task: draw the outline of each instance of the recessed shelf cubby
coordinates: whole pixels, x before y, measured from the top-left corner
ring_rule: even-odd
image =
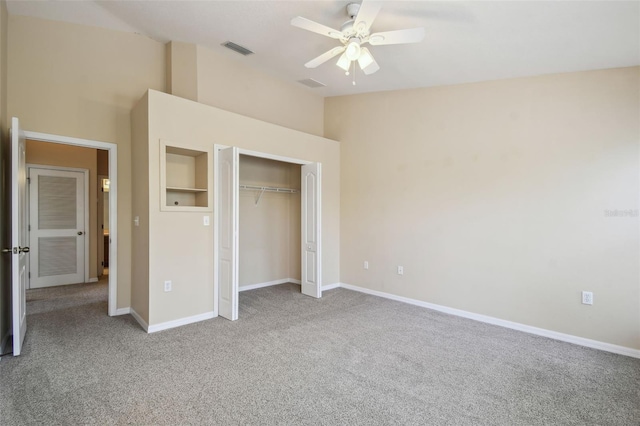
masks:
[[[173,145],[169,142],[161,141],[160,147],[161,173],[161,210],[170,211],[211,210],[210,201],[209,175],[211,152],[196,150]]]

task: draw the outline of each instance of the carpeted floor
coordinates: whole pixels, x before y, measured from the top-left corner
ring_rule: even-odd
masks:
[[[27,337],[22,357],[3,357],[0,363],[0,424],[218,424],[222,425],[267,424],[408,424],[451,425],[483,424],[510,425],[640,425],[640,360],[547,339],[342,289],[328,291],[318,300],[301,295],[297,285],[287,284],[240,293],[240,320],[232,322],[219,318],[153,334],[146,334],[130,316],[107,317],[107,284],[95,283],[29,292]]]

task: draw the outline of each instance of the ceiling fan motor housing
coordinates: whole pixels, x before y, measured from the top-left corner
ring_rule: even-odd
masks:
[[[347,5],[347,13],[349,17],[353,20],[357,15],[359,11],[360,7],[360,3],[351,3]]]

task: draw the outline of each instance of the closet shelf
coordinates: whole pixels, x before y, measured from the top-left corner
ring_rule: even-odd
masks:
[[[166,189],[168,191],[178,192],[191,193],[196,193],[207,192],[206,188],[203,189],[199,188],[195,188],[175,187],[167,186]]]
[[[241,184],[238,188],[245,190],[255,190],[260,192],[255,201],[255,205],[257,206],[264,192],[290,193],[298,193],[301,191],[297,189],[288,188],[272,187],[265,186],[245,185]]]

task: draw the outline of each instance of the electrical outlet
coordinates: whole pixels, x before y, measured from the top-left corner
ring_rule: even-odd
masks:
[[[164,282],[164,291],[166,292],[170,292],[172,289],[172,281],[169,280]]]
[[[593,305],[593,293],[591,292],[586,291],[582,291],[582,304],[591,305]]]
[[[204,215],[206,216],[203,216],[203,225],[205,226],[209,226],[210,224],[210,217],[208,215]]]
[[[369,268],[369,262],[365,260],[364,263],[363,267],[364,267],[365,270],[368,270]]]
[[[404,271],[403,266],[397,266],[397,274],[399,275],[403,275]]]

